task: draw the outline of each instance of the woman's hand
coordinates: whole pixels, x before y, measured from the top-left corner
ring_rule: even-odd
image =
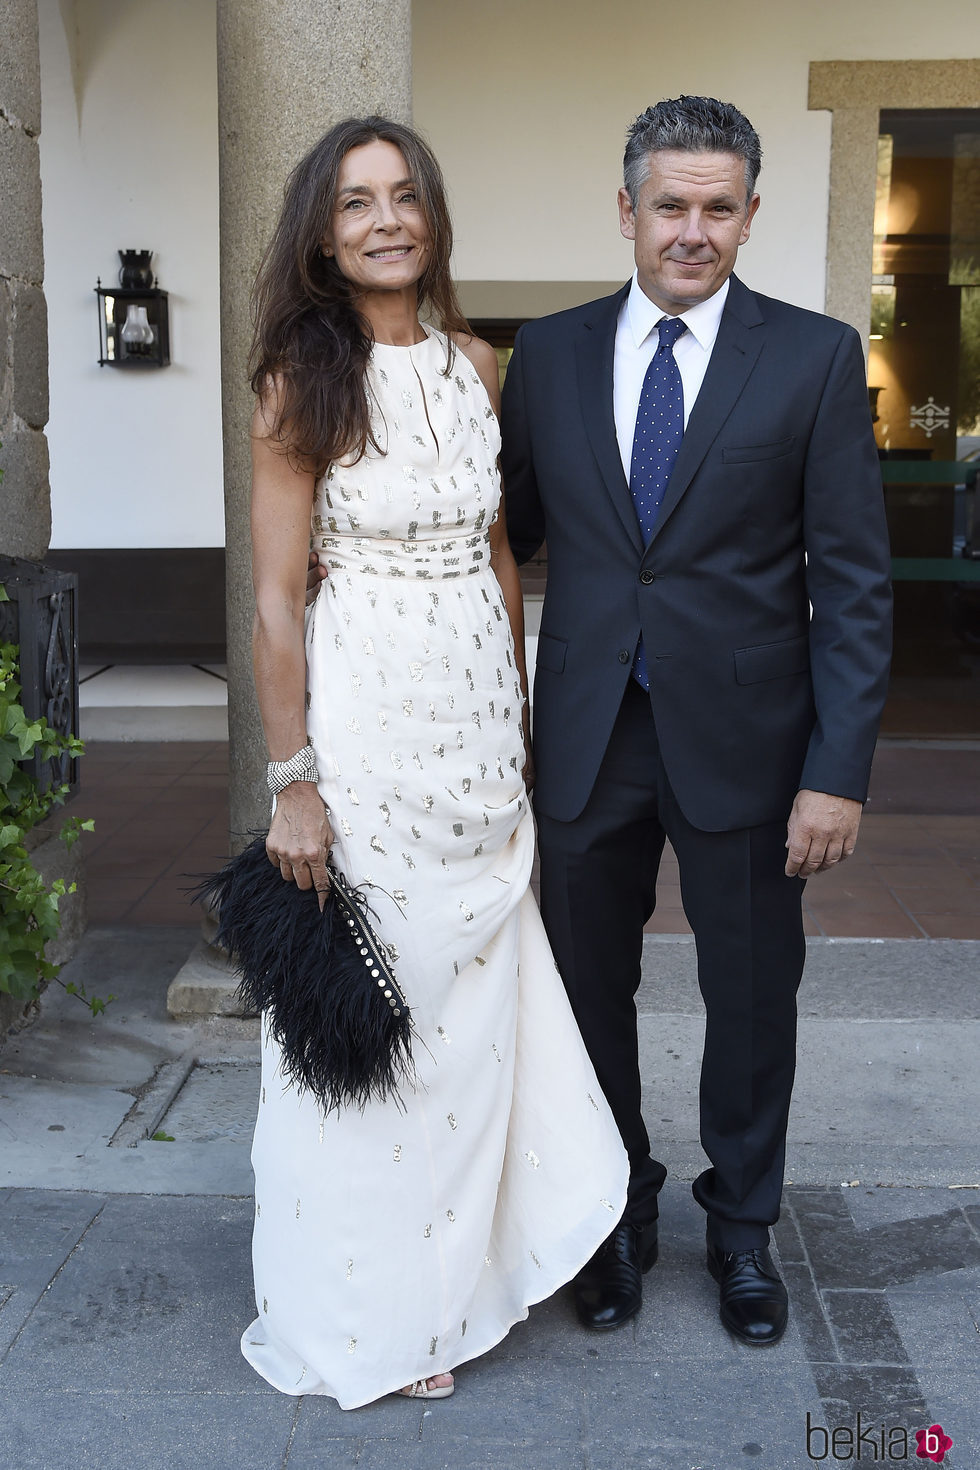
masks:
[[[328,575],[327,568],[321,564],[315,552],[311,551],[309,555],[307,573],[305,602],[307,607],[313,606],[319,593],[321,583]]]
[[[525,755],[525,759],[522,773],[525,786],[529,796],[533,789],[536,776],[530,730],[529,706],[525,699],[522,715],[522,733]]]
[[[330,884],[326,863],[334,837],[327,810],[313,782],[296,781],[292,783],[276,796],[276,807],[265,847],[271,863],[279,869],[284,881],[294,881],[301,890],[317,889],[321,912]]]
[[[522,774],[526,791],[530,796],[534,787],[536,774],[533,756],[529,749],[525,762]]]

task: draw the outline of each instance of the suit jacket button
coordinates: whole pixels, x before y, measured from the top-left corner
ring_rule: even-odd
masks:
[[[621,664],[625,664],[630,662],[630,654],[628,650],[621,649],[618,656]]]
[[[645,569],[640,572],[640,580],[643,585],[649,585],[653,583],[655,579],[655,573],[651,570]]]

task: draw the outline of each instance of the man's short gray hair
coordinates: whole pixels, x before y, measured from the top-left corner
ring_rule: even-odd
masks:
[[[624,163],[624,184],[634,210],[637,206],[639,190],[649,175],[649,153],[671,150],[691,152],[725,152],[740,157],[744,161],[747,203],[752,196],[763,158],[759,137],[747,118],[731,104],[701,96],[682,96],[677,98],[660,101],[640,114],[628,129]]]

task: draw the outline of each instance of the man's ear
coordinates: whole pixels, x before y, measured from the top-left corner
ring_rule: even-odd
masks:
[[[746,216],[739,239],[739,245],[743,244],[749,239],[751,226],[752,222],[760,204],[760,196],[756,193],[752,197],[749,203]]]
[[[635,240],[635,222],[633,210],[629,195],[625,187],[621,187],[618,192],[618,201],[620,225],[621,232],[624,237],[631,240]]]

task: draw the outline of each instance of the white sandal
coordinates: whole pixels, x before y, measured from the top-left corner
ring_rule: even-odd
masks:
[[[444,1399],[453,1395],[455,1388],[455,1381],[447,1385],[429,1387],[429,1379],[420,1379],[415,1381],[409,1386],[398,1391],[398,1395],[410,1398],[433,1399]],[[430,1375],[436,1377],[441,1375]]]

